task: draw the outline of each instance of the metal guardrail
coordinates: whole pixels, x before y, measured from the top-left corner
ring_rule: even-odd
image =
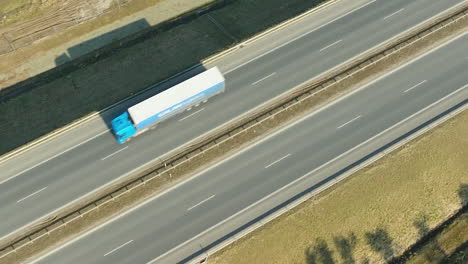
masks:
[[[262,227],[273,220],[322,192],[345,179],[360,170],[365,168],[403,146],[447,121],[459,114],[468,109],[468,105],[466,101],[464,105],[452,111],[442,117],[418,130],[414,133],[392,145],[388,148],[383,150],[372,157],[333,179],[327,182],[316,189],[306,193],[299,198],[287,204],[280,208],[277,208],[274,212],[259,220],[257,224],[251,225],[245,229],[213,247],[208,250],[199,256],[188,262],[190,264],[196,264],[207,263],[209,256],[228,246],[233,243],[252,232]]]
[[[162,162],[157,167],[113,190],[79,208],[72,209],[53,219],[51,223],[14,240],[1,248],[0,252],[6,252],[1,255],[0,259],[20,249],[76,220],[132,191],[159,177],[160,175],[168,173],[185,163],[201,155],[223,143],[268,120],[313,96],[329,87],[342,81],[364,70],[380,61],[425,38],[451,25],[468,16],[468,5],[467,3],[453,13],[439,17],[427,24],[423,25],[389,47],[385,47],[378,51],[374,52],[365,58],[346,66],[344,70],[338,70],[330,77],[299,88],[271,103],[270,105],[226,128],[225,132],[208,138],[197,144],[192,145],[182,152]]]

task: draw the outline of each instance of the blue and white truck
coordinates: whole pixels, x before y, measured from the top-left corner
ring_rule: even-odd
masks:
[[[209,98],[224,91],[225,87],[225,80],[222,74],[216,66],[199,74],[174,86],[131,107],[125,112],[113,119],[111,122],[112,129],[117,141],[121,144],[163,121],[185,111],[197,106],[202,102],[206,102]]]

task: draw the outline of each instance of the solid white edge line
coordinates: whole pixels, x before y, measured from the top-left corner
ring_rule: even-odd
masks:
[[[338,156],[307,173],[270,194],[266,196],[254,203],[248,206],[213,226],[209,228],[188,240],[182,243],[147,263],[147,264],[151,264],[155,262],[187,244],[217,227],[223,224],[242,213],[257,205],[275,195],[285,189],[300,181],[333,162],[348,154],[358,148],[372,140],[380,136],[390,130],[398,126],[412,118],[417,115],[423,112],[444,100],[449,97],[463,90],[466,87],[464,86],[447,95],[433,103],[427,106],[415,113],[402,120],[382,131],[370,138],[343,153]]]
[[[204,110],[206,108],[201,108],[201,109],[194,112],[187,116],[183,118],[178,120],[178,121],[182,121],[200,112]]]
[[[425,84],[423,83],[427,82],[427,80],[424,80],[419,83],[415,85],[404,91],[404,93],[405,93],[421,85],[421,84]]]
[[[111,254],[121,248],[129,244],[130,243],[131,243],[135,240],[131,240],[125,243],[110,251],[103,255],[104,257],[110,254]]]
[[[339,129],[347,125],[360,118],[362,116],[360,115],[343,124],[336,128]]]
[[[214,195],[211,196],[203,200],[187,209],[187,211],[189,211],[198,206],[206,202],[216,196]]]
[[[358,92],[363,90],[369,87],[373,84],[385,78],[395,72],[415,62],[429,54],[446,46],[464,36],[468,34],[468,31],[450,40],[423,53],[411,60],[373,80],[325,105],[305,116],[291,123],[271,134],[265,137],[251,145],[237,152],[225,159],[197,173],[193,176],[171,187],[149,199],[126,211],[121,214],[116,216],[88,231],[83,233],[75,238],[68,241],[50,251],[45,253],[41,256],[37,257],[32,263],[35,263],[82,238],[95,231],[123,217],[153,201],[156,199],[186,183],[191,181],[210,170],[234,158],[267,140],[285,131],[295,125],[334,105]],[[468,87],[467,85],[462,88]]]
[[[320,52],[325,50],[341,42],[343,40],[341,39],[339,40],[334,42],[324,47],[319,50]]]
[[[288,44],[302,37],[334,22],[346,16],[377,1],[373,0],[369,2],[346,13],[328,22],[317,27],[294,38],[271,50],[253,58],[244,63],[237,66],[224,73],[227,74],[251,62]],[[0,182],[1,184],[37,166],[66,152],[99,136],[110,130],[107,130],[85,141],[50,158],[31,168],[21,172],[11,177]],[[454,8],[464,3],[462,2],[452,7]],[[430,18],[420,23],[421,24],[425,22],[430,19]],[[443,13],[445,10],[437,14]],[[413,27],[405,31],[411,30]],[[4,161],[0,161],[1,164]],[[2,239],[4,238],[0,238],[0,240]],[[416,25],[417,26],[420,24]]]
[[[270,167],[275,164],[288,157],[292,155],[290,154],[288,154],[284,156],[273,162],[266,166],[265,165],[265,169]]]
[[[19,203],[24,200],[31,197],[32,196],[46,189],[47,187],[47,186],[41,189],[36,191],[37,192],[32,193],[27,196],[22,198],[23,199],[18,200],[17,203]]]
[[[363,5],[353,9],[342,15],[330,21],[302,34],[278,46],[249,60],[225,72],[226,75],[233,71],[237,70],[237,69],[246,65],[270,53],[274,52],[274,51],[283,47],[303,37],[324,27],[348,15],[373,3],[377,0],[373,0]]]
[[[0,181],[0,184],[2,184],[22,174],[39,166],[63,154],[73,149],[90,141],[108,132],[110,130],[106,130],[88,139],[61,152],[37,164],[14,175],[4,180]]]
[[[112,153],[105,157],[100,160],[104,160],[115,155],[128,148],[128,146],[125,146],[125,147]]]
[[[384,17],[383,20],[385,20],[399,13],[405,9],[403,8],[399,9],[401,10],[396,11],[393,13],[391,13],[391,14]]]
[[[277,73],[275,72],[272,73],[258,80],[251,84],[251,85],[255,85],[259,83],[264,80],[265,80],[270,77],[271,77]]]

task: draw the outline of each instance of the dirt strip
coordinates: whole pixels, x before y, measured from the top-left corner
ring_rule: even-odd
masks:
[[[167,162],[167,167],[162,166],[116,191],[108,190],[111,194],[95,201],[77,211],[55,221],[51,224],[9,246],[5,247],[0,254],[0,263],[19,262],[29,257],[55,246],[100,223],[165,189],[169,186],[187,178],[208,165],[218,161],[267,134],[289,123],[348,92],[362,84],[392,69],[457,34],[466,30],[468,24],[468,20],[462,12],[451,18],[443,21],[429,30],[418,32],[417,37],[410,38],[378,55],[374,55],[369,61],[364,61],[331,79],[327,79],[317,84],[307,86],[296,91],[296,95],[289,95],[286,101],[281,102],[276,106],[266,110],[250,121],[235,127],[226,134],[200,146],[180,157]]]

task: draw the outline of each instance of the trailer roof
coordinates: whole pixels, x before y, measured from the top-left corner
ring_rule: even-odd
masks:
[[[127,109],[134,123],[137,124],[172,106],[185,100],[219,83],[224,82],[224,78],[218,68],[214,67],[174,86]]]

